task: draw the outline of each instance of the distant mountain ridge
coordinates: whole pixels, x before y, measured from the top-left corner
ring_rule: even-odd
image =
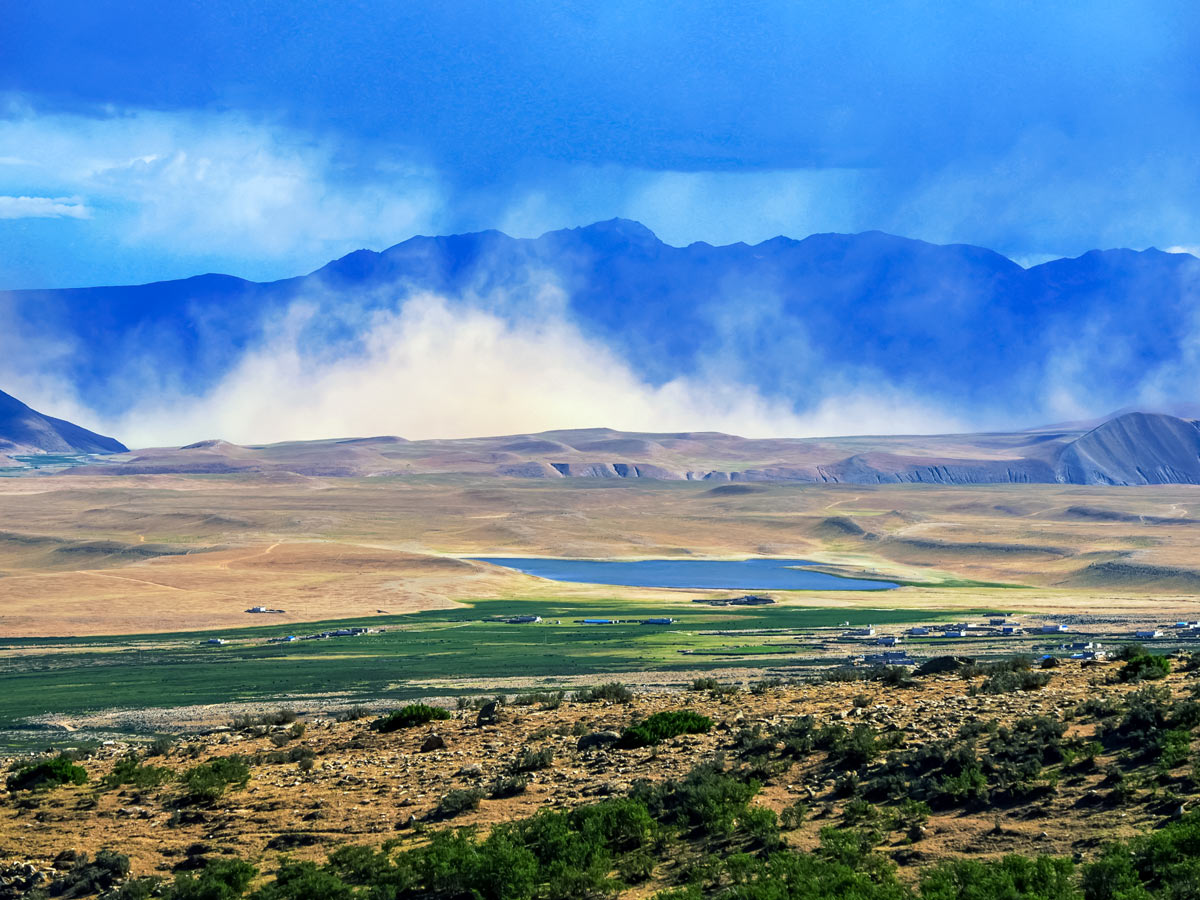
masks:
[[[127,448],[117,440],[97,434],[67,421],[41,414],[10,395],[0,390],[0,455],[15,455],[45,453],[68,454],[113,453],[125,452]]]
[[[1044,398],[1062,385],[1086,394],[1091,408],[1124,408],[1143,385],[1187,394],[1200,290],[1200,259],[1186,254],[1122,250],[1096,251],[1027,268],[989,250],[968,245],[937,245],[877,232],[813,235],[801,240],[779,237],[756,244],[668,246],[638,222],[614,220],[520,240],[495,231],[439,237],[415,237],[381,252],[358,250],[303,276],[262,284],[218,274],[138,286],[0,292],[0,306],[14,317],[28,341],[43,337],[72,349],[56,362],[55,374],[74,386],[82,403],[108,417],[129,411],[148,372],[194,395],[218,383],[247,352],[267,342],[292,304],[303,303],[319,311],[300,338],[307,345],[351,354],[361,339],[362,312],[394,309],[410,295],[428,291],[461,304],[478,305],[515,322],[543,315],[541,287],[562,288],[560,315],[654,386],[686,377],[704,378],[718,362],[721,377],[804,408],[835,392],[823,382],[887,385],[921,398],[934,408],[979,410],[980,420],[1024,422],[1047,419]]]
[[[525,479],[692,480],[712,483],[715,489],[752,491],[756,483],[962,485],[1008,483],[1135,485],[1200,483],[1200,423],[1163,414],[1136,412],[1119,415],[1090,430],[1036,431],[958,435],[751,439],[716,433],[622,433],[603,428],[453,440],[408,441],[391,436],[246,446],[208,439],[182,447],[144,450],[114,456],[73,472],[98,474],[254,474],[311,477],[358,477],[384,475],[456,474]]]

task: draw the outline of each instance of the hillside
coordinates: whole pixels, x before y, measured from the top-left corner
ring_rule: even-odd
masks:
[[[13,761],[0,807],[0,898],[49,884],[51,896],[237,898],[253,886],[263,900],[367,897],[660,898],[941,900],[945,883],[971,885],[969,896],[1105,900],[1104,878],[1121,876],[1145,898],[1180,896],[1156,885],[1194,846],[1200,783],[1191,764],[1196,725],[1195,657],[1176,657],[1173,672],[1151,689],[1135,682],[1163,674],[1165,660],[1031,669],[1031,660],[1014,658],[981,665],[942,656],[926,673],[879,668],[828,670],[799,679],[744,683],[700,678],[687,690],[631,693],[619,683],[582,691],[463,697],[389,718],[357,709],[337,717],[302,709],[233,714],[203,730],[154,741],[78,745],[51,765],[52,756]],[[125,881],[127,893],[102,894]]]
[[[453,304],[484,309],[523,329],[554,314],[618,358],[649,385],[658,386],[680,377],[704,378],[717,360],[722,378],[804,409],[833,391],[828,378],[869,389],[883,385],[911,393],[931,408],[969,409],[978,421],[1032,421],[1047,415],[1038,404],[1049,389],[1071,388],[1097,409],[1126,407],[1143,386],[1187,392],[1189,383],[1164,383],[1165,374],[1189,366],[1193,301],[1188,288],[1200,275],[1200,260],[1186,254],[1110,250],[1025,268],[983,247],[940,245],[878,233],[814,235],[801,240],[779,237],[757,244],[669,246],[636,222],[615,220],[520,240],[497,232],[413,238],[383,251],[359,250],[306,275],[263,284],[217,274],[145,285],[0,292],[27,342],[46,340],[71,349],[55,373],[75,388],[82,403],[104,415],[121,415],[143,398],[130,393],[129,385],[145,385],[146,372],[187,394],[201,394],[217,385],[251,351],[268,344],[294,303],[314,314],[296,340],[316,355],[344,356],[361,350],[364,324],[376,312],[397,310],[410,296],[432,292]],[[1076,383],[1064,385],[1063,359],[1070,358]]]
[[[1200,483],[1200,431],[1195,422],[1167,415],[1135,412],[1110,418],[1090,430],[1048,430],[958,435],[751,439],[716,433],[649,434],[593,429],[455,440],[409,441],[393,436],[246,447],[211,439],[180,447],[142,450],[109,458],[77,472],[100,474],[158,474],[279,473],[329,477],[395,474],[466,474],[525,479],[679,480],[721,482],[785,482],[823,484],[968,484],[1039,483],[1123,485]]]
[[[0,455],[49,453],[62,454],[118,453],[126,451],[126,447],[117,440],[97,434],[67,421],[44,415],[0,390]]]

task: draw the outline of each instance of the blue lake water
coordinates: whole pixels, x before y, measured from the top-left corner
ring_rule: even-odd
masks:
[[[566,582],[608,585],[694,589],[753,590],[887,590],[898,586],[889,582],[850,578],[796,568],[815,564],[799,559],[697,560],[645,560],[631,561],[543,558],[509,558],[482,557],[474,559],[547,579]]]

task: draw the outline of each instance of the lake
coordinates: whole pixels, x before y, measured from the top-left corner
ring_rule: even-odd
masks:
[[[474,559],[554,581],[624,586],[697,589],[744,590],[887,590],[897,587],[895,583],[844,577],[797,568],[815,564],[809,561],[797,559],[697,560],[643,560],[633,561],[543,558],[511,558],[482,557]]]

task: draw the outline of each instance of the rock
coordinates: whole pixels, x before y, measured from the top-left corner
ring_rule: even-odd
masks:
[[[607,747],[616,743],[620,740],[621,736],[619,732],[613,731],[599,731],[587,734],[580,737],[577,743],[577,750],[582,751]]]
[[[476,726],[481,727],[485,725],[496,725],[499,719],[498,712],[498,705],[496,701],[489,701],[480,709],[476,717]]]
[[[966,657],[947,655],[932,658],[923,663],[914,670],[914,676],[926,676],[936,674],[956,672],[966,666],[973,664],[973,660]]]
[[[425,739],[420,748],[420,752],[425,753],[445,749],[446,743],[443,737],[437,734],[431,734]]]

